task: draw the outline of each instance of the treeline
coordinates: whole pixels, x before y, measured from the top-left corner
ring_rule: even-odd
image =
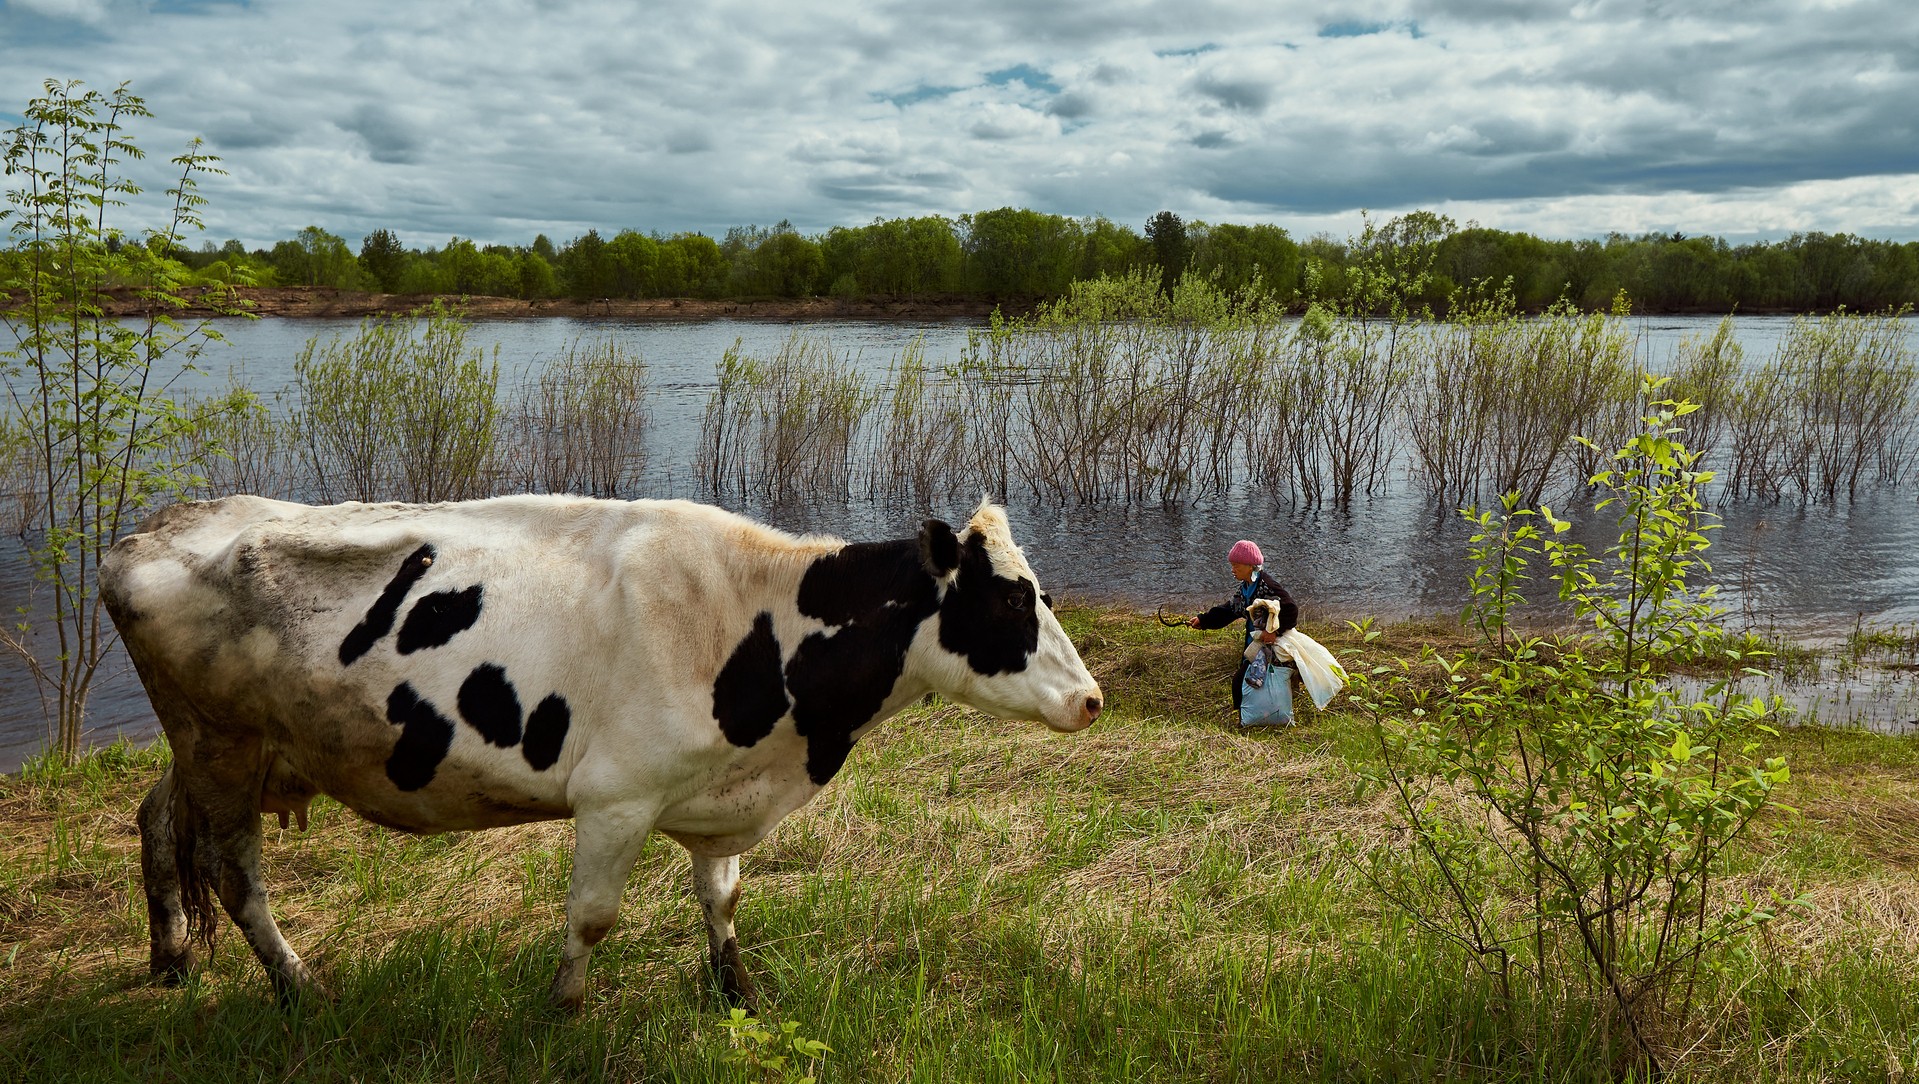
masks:
[[[787,224],[735,227],[718,239],[698,233],[588,232],[557,245],[543,234],[526,246],[492,245],[454,236],[443,247],[407,248],[391,230],[375,230],[354,250],[346,240],[314,225],[268,249],[249,250],[236,240],[172,254],[202,281],[321,286],[401,294],[495,296],[522,298],[968,297],[1047,299],[1066,296],[1075,282],[1145,271],[1170,286],[1191,271],[1233,294],[1251,290],[1297,307],[1348,293],[1347,277],[1382,246],[1416,248],[1434,257],[1419,302],[1439,314],[1488,285],[1505,288],[1522,311],[1542,311],[1563,299],[1586,311],[1603,311],[1623,291],[1641,312],[1873,311],[1919,303],[1919,243],[1876,241],[1849,234],[1800,233],[1782,241],[1734,245],[1717,238],[1663,234],[1553,241],[1416,212],[1368,227],[1358,239],[1295,238],[1279,226],[1188,222],[1171,212],[1158,213],[1138,231],[1102,217],[1072,218],[1013,207],[967,215],[888,219],[807,235]]]

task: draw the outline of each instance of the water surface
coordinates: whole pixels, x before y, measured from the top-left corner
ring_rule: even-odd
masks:
[[[1457,613],[1465,600],[1463,551],[1468,532],[1453,508],[1432,503],[1400,470],[1386,491],[1345,508],[1297,506],[1252,492],[1174,508],[1037,505],[1015,498],[1009,504],[1017,535],[1043,585],[1058,596],[1117,603],[1148,613],[1162,604],[1190,612],[1219,600],[1233,587],[1222,556],[1238,537],[1256,539],[1310,621]],[[1910,483],[1904,490],[1874,491],[1835,506],[1725,502],[1711,557],[1732,624],[1816,642],[1836,641],[1860,623],[1919,625],[1919,502]],[[911,341],[923,340],[929,364],[959,358],[969,325],[834,322],[799,325],[730,320],[677,324],[541,319],[478,323],[469,343],[498,349],[503,384],[524,380],[576,339],[610,337],[645,359],[650,369],[653,423],[644,496],[692,497],[692,451],[717,360],[735,342],[765,357],[795,332],[824,338],[868,372],[882,373]],[[310,338],[353,334],[357,320],[286,319],[219,323],[228,341],[209,350],[201,372],[182,379],[182,390],[213,390],[234,379],[268,395],[292,384],[294,359]],[[963,521],[971,502],[942,502],[932,509],[875,500],[745,509],[774,525],[864,539],[908,537],[928,512]],[[0,771],[11,771],[45,741],[44,721],[33,682],[16,658],[0,656]],[[112,662],[91,703],[91,740],[152,734],[154,722],[122,654]],[[1645,358],[1657,369],[1685,338],[1711,335],[1718,317],[1662,317],[1633,322]],[[1735,322],[1748,364],[1763,364],[1790,327],[1789,317],[1747,317]],[[8,612],[37,603],[15,540],[0,544],[0,603]],[[1571,508],[1577,535],[1596,548],[1611,537],[1607,518]],[[1901,726],[1909,706],[1853,714],[1874,725]],[[1846,690],[1862,704],[1876,703],[1872,691]]]

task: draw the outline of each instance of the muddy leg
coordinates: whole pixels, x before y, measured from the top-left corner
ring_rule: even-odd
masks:
[[[142,843],[142,871],[150,925],[150,973],[170,986],[178,983],[193,965],[188,918],[184,905],[173,821],[175,777],[170,767],[139,807],[138,820]]]
[[[730,1004],[752,1009],[756,998],[755,987],[741,960],[734,921],[741,890],[738,856],[711,858],[693,854],[692,871],[695,893],[701,904],[709,941],[710,961],[713,977],[723,998]]]
[[[582,813],[575,818],[576,838],[574,860],[567,901],[567,925],[562,959],[550,989],[551,1004],[565,1011],[577,1011],[583,999],[588,961],[591,951],[614,927],[624,886],[651,830],[652,813],[619,810]]]
[[[189,805],[195,817],[194,868],[198,877],[209,882],[225,911],[238,927],[267,972],[282,1002],[300,995],[324,993],[310,971],[286,941],[269,911],[269,894],[260,873],[262,836],[259,800],[264,771],[258,764],[257,749],[238,744],[210,756],[205,749],[196,750],[198,767],[188,768],[176,762],[177,786],[186,786]],[[227,769],[217,772],[207,769],[208,763]]]

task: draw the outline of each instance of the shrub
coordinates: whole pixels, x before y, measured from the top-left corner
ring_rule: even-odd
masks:
[[[353,339],[309,340],[295,364],[295,385],[299,402],[293,418],[306,467],[323,500],[454,501],[486,495],[497,413],[498,362],[479,349],[466,350],[467,321],[437,304],[407,317],[366,319]]]
[[[1370,871],[1390,902],[1463,951],[1498,983],[1508,1009],[1570,1007],[1569,999],[1595,999],[1610,1006],[1631,1057],[1657,1074],[1666,1041],[1683,1041],[1693,1024],[1696,989],[1719,968],[1737,966],[1737,951],[1774,913],[1774,903],[1737,895],[1726,883],[1735,851],[1789,777],[1784,760],[1760,753],[1780,703],[1735,696],[1727,677],[1692,701],[1660,681],[1662,659],[1717,651],[1739,666],[1738,642],[1717,637],[1711,588],[1693,592],[1687,578],[1704,568],[1710,525],[1699,496],[1710,477],[1679,439],[1677,423],[1694,405],[1661,399],[1641,433],[1616,451],[1593,482],[1617,516],[1618,538],[1600,557],[1561,537],[1570,524],[1509,494],[1499,512],[1473,512],[1471,621],[1485,637],[1480,655],[1425,659],[1370,677],[1361,697],[1373,713],[1383,761],[1376,778],[1394,799],[1395,827],[1412,845],[1408,857],[1381,850]],[[1543,556],[1558,592],[1595,631],[1590,637],[1545,638],[1522,634],[1512,622],[1531,568]]]

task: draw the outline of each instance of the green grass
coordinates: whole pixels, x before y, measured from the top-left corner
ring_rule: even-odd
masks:
[[[1393,847],[1383,799],[1359,781],[1372,752],[1369,722],[1335,708],[1287,731],[1236,732],[1225,708],[1234,637],[1160,628],[1149,616],[1075,608],[1063,614],[1112,705],[1096,728],[1068,737],[937,703],[912,708],[861,745],[838,780],[745,857],[740,936],[768,1015],[830,1045],[820,1080],[1613,1080],[1604,1013],[1576,1004],[1498,1006],[1490,984],[1445,944],[1411,926],[1374,895],[1359,872],[1366,854]],[[621,924],[595,954],[584,1011],[568,1019],[543,1008],[559,945],[571,832],[563,823],[414,839],[376,828],[322,800],[307,833],[267,825],[266,869],[283,929],[332,990],[332,1000],[278,1008],[259,967],[229,924],[211,961],[181,989],[149,984],[134,810],[167,754],[115,747],[68,769],[0,779],[0,1078],[24,1080],[761,1080],[724,1061],[729,1041],[704,979],[705,942],[681,850],[663,839],[650,845],[629,883]],[[1675,1080],[1896,1079],[1919,1064],[1919,741],[1805,727],[1779,739],[1795,770],[1786,799],[1802,811],[1739,857],[1737,889],[1796,885],[1817,907],[1775,924],[1750,963],[1714,980],[1705,1027],[1667,1055]],[[1462,637],[1446,625],[1397,626],[1368,643],[1331,627],[1310,629],[1354,669]]]

